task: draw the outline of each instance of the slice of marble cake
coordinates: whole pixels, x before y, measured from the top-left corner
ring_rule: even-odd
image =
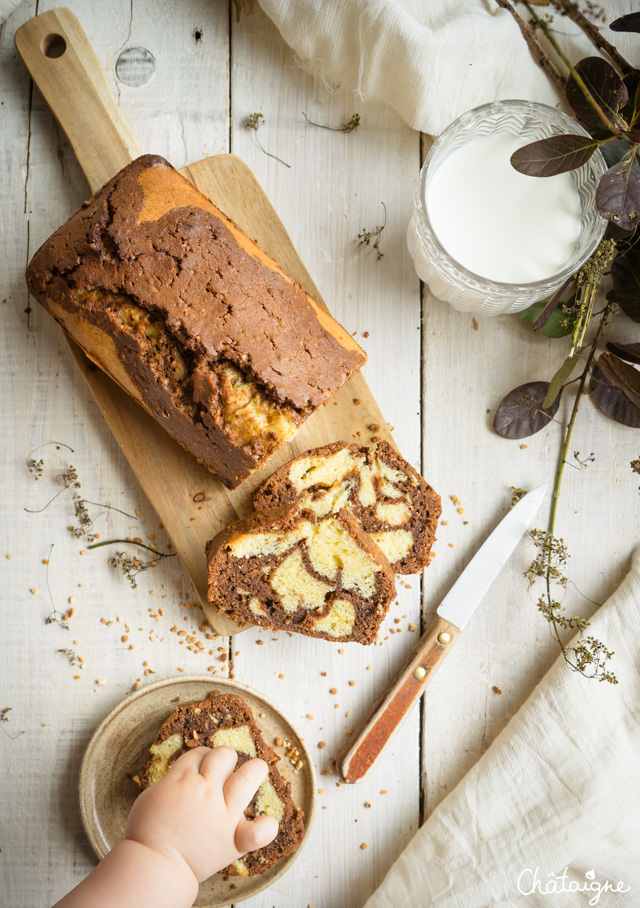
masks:
[[[239,623],[257,624],[269,629],[283,629],[333,641],[354,641],[371,644],[395,594],[394,574],[386,557],[349,511],[343,510],[317,517],[294,504],[260,510],[230,525],[208,544],[208,598],[213,605]]]
[[[428,565],[441,510],[441,498],[418,472],[384,440],[373,449],[341,441],[308,451],[281,467],[259,486],[254,494],[253,503],[256,509],[297,502],[302,510],[307,510],[319,517],[345,507],[356,516],[363,528],[387,557],[394,571],[401,574],[416,573]]]
[[[202,745],[209,747],[229,746],[238,752],[238,767],[251,758],[258,757],[268,764],[269,772],[245,812],[247,819],[266,814],[273,817],[279,822],[279,830],[276,837],[269,845],[251,852],[219,872],[223,874],[247,876],[264,873],[282,858],[296,850],[302,840],[304,832],[303,813],[295,804],[291,795],[291,785],[282,778],[276,766],[280,758],[265,742],[248,706],[238,695],[212,694],[209,699],[196,703],[178,706],[161,727],[150,749],[150,757],[139,777],[141,787],[146,788],[159,781],[170,769],[179,756],[194,747]]]

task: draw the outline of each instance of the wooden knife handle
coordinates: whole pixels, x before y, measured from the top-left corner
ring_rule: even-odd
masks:
[[[367,776],[416,701],[421,696],[432,677],[460,634],[461,629],[438,616],[421,638],[417,647],[391,687],[373,707],[364,720],[356,734],[337,758],[337,768],[346,783],[357,783]]]
[[[58,8],[33,18],[18,29],[15,36],[16,46],[34,81],[69,139],[92,191],[96,191],[119,170],[140,154],[139,147],[117,104],[99,61],[78,20],[68,9]]]

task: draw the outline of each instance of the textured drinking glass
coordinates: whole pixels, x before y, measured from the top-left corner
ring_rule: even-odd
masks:
[[[446,128],[433,145],[423,165],[407,234],[407,243],[417,273],[435,296],[450,303],[456,310],[491,315],[518,312],[551,295],[578,269],[595,250],[603,236],[607,223],[597,210],[595,202],[596,190],[606,167],[602,154],[597,150],[586,164],[570,173],[580,198],[581,208],[581,229],[574,251],[560,271],[545,280],[519,284],[494,281],[471,272],[449,255],[439,241],[431,225],[426,200],[430,177],[444,159],[460,146],[477,137],[499,133],[507,133],[528,138],[531,142],[559,134],[589,135],[578,123],[563,113],[546,105],[520,100],[504,100],[483,105],[466,112]]]

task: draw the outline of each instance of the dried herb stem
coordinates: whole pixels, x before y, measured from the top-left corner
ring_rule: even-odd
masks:
[[[593,95],[580,75],[575,69],[557,41],[547,23],[539,17],[527,0],[522,1],[530,13],[534,27],[539,27],[560,58],[565,64],[574,80],[582,92],[585,99],[593,109],[602,122],[605,129],[619,137],[623,135],[617,125],[611,121]],[[500,4],[501,0],[497,0]]]
[[[358,113],[354,114],[348,122],[338,127],[334,127],[324,124],[320,124],[310,120],[303,110],[302,114],[309,125],[324,129],[346,133],[350,133],[357,130],[360,125],[361,118]]]
[[[564,94],[565,80],[560,72],[543,48],[538,39],[533,28],[523,19],[515,9],[509,0],[496,0],[497,5],[508,11],[516,22],[534,58],[545,72],[553,79],[561,93]]]
[[[589,38],[595,47],[604,51],[621,70],[623,77],[634,69],[618,51],[615,46],[608,42],[597,27],[588,20],[573,0],[553,0],[554,6],[563,14],[573,21]]]
[[[95,549],[104,546],[115,544],[133,545],[147,550],[151,552],[155,555],[161,558],[173,557],[177,553],[163,553],[143,543],[128,539],[111,539],[86,546],[88,550]]]

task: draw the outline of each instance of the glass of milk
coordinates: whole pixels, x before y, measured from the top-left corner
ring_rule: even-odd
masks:
[[[596,189],[607,164],[599,150],[578,170],[545,178],[531,177],[518,173],[509,162],[512,154],[519,147],[556,134],[588,135],[576,121],[550,106],[519,100],[506,100],[486,104],[470,110],[453,122],[436,140],[423,165],[407,235],[408,247],[417,273],[434,295],[461,311],[492,315],[517,312],[552,294],[584,263],[601,241],[607,222],[599,215],[595,203]]]

